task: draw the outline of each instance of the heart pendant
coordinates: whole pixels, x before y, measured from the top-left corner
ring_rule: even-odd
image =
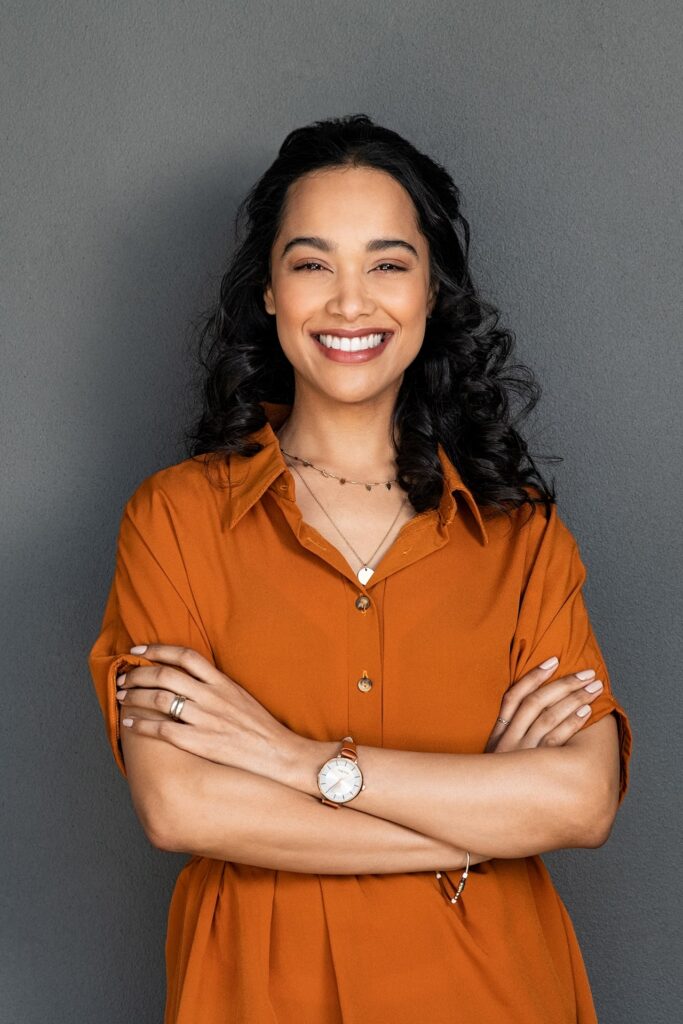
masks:
[[[367,566],[363,566],[357,573],[357,577],[362,585],[364,585],[367,583],[374,573],[373,569]]]

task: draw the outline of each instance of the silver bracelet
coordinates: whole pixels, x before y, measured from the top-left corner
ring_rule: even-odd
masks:
[[[436,871],[435,873],[444,896],[448,902],[454,905],[458,900],[465,886],[469,872],[470,862],[470,853],[466,851],[466,865],[456,888],[446,872]],[[445,884],[444,879],[446,879],[451,889],[449,894]]]

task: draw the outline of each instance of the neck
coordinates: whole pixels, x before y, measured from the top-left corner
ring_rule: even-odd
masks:
[[[396,396],[391,392],[367,402],[342,402],[317,393],[298,390],[289,416],[277,433],[281,448],[328,471],[362,479],[389,479],[395,476],[395,452],[390,430],[391,416]]]

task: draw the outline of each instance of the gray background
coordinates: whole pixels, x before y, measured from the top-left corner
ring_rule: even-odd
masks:
[[[472,228],[474,278],[518,335],[518,358],[532,365],[545,388],[531,442],[565,459],[555,468],[561,512],[574,532],[589,572],[585,594],[616,692],[631,716],[635,737],[632,786],[608,843],[597,850],[566,850],[545,857],[579,934],[602,1024],[671,1022],[681,1011],[674,988],[677,878],[673,781],[680,739],[675,558],[680,555],[680,491],[674,476],[675,406],[680,390],[679,221],[680,7],[672,2],[407,2],[210,2],[206,0],[26,2],[3,6],[6,182],[2,198],[6,228],[2,390],[3,510],[3,731],[2,1022],[20,1023],[158,1024],[163,1010],[166,912],[175,877],[187,858],[155,851],[146,841],[107,746],[85,659],[99,627],[112,571],[116,530],[124,502],[145,475],[182,459],[189,390],[189,323],[213,293],[228,251],[233,207],[293,127],[327,116],[362,111],[402,133],[447,165],[461,187]]]

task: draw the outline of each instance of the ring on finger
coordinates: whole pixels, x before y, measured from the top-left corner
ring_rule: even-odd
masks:
[[[509,724],[509,721],[501,717],[499,717],[498,716],[497,721],[505,725]]]
[[[182,721],[181,714],[186,698],[181,695],[175,694],[170,709],[170,716],[177,721]]]

